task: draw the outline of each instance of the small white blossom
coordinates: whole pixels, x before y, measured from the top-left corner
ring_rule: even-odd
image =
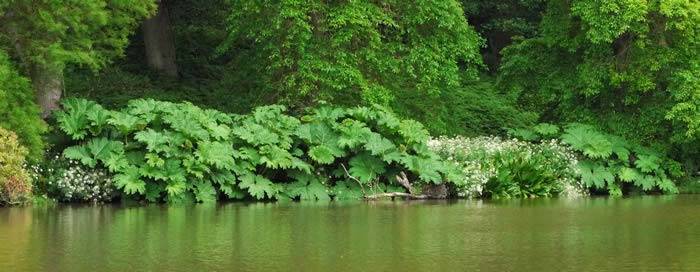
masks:
[[[91,169],[78,164],[73,160],[68,161],[62,160],[59,156],[55,156],[53,161],[48,162],[46,165],[33,165],[30,169],[32,178],[36,184],[44,184],[45,190],[60,200],[65,201],[80,201],[103,202],[112,201],[116,191],[114,187],[110,176],[105,170],[99,169]]]
[[[560,177],[558,181],[559,185],[560,196],[573,197],[586,195],[587,191],[580,179],[578,161],[573,150],[561,144],[557,140],[553,140],[536,144],[513,139],[504,140],[499,137],[491,136],[473,138],[459,137],[451,138],[443,137],[429,140],[428,145],[434,151],[463,169],[464,181],[455,183],[467,185],[460,188],[459,195],[465,197],[476,197],[482,195],[485,184],[496,175],[498,171],[495,159],[496,155],[507,156],[522,156],[527,159],[537,155],[546,158],[545,164],[541,166],[553,171]]]

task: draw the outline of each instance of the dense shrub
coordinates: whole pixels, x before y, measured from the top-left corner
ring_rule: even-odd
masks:
[[[692,179],[694,180],[687,180],[682,183],[678,186],[679,188],[679,192],[683,194],[699,194],[700,192],[700,180]]]
[[[461,137],[449,138],[444,137],[430,140],[430,148],[434,150],[444,158],[459,166],[462,170],[465,186],[458,189],[461,196],[475,197],[510,198],[561,196],[579,196],[587,194],[580,182],[577,161],[573,152],[556,141],[545,142],[540,144],[533,144],[515,139],[505,140],[498,137],[485,137],[467,138]]]
[[[301,199],[360,198],[366,193],[365,186],[372,192],[403,191],[396,181],[395,176],[403,172],[418,183],[442,183],[448,180],[456,171],[427,148],[428,133],[418,122],[400,119],[387,110],[379,107],[360,107],[349,109],[328,106],[317,108],[300,119],[286,115],[284,107],[275,105],[257,108],[251,115],[227,115],[214,110],[204,110],[188,103],[174,103],[149,100],[133,100],[122,111],[110,111],[93,102],[81,99],[69,99],[64,102],[64,111],[56,113],[60,128],[75,141],[76,145],[66,148],[62,155],[91,168],[106,167],[114,176],[114,183],[125,195],[155,201],[179,201],[193,199],[200,202],[213,201],[222,196],[229,198],[280,199],[286,198]]]
[[[636,191],[672,193],[678,193],[678,189],[671,179],[683,176],[683,172],[679,163],[667,158],[664,154],[643,146],[629,142],[622,138],[601,132],[589,125],[573,123],[566,126],[563,130],[555,125],[543,123],[528,129],[514,130],[512,133],[520,138],[532,141],[544,141],[555,138],[559,139],[578,153],[580,158],[579,166],[582,179],[586,186],[594,190],[605,190],[609,195],[620,196],[625,192]]]
[[[233,72],[226,67],[219,67],[221,78],[201,78],[195,79],[189,78],[175,79],[163,76],[153,71],[130,70],[127,63],[121,66],[107,68],[97,73],[87,70],[77,69],[66,76],[66,88],[71,91],[65,95],[70,98],[83,98],[95,101],[109,109],[121,108],[127,105],[130,100],[137,99],[151,99],[174,102],[187,100],[198,106],[215,109],[226,112],[237,113],[249,112],[255,106],[265,104],[264,94],[253,88],[248,87],[242,88],[246,83],[238,79],[231,79]],[[220,99],[232,95],[233,89],[238,99]]]
[[[520,128],[529,127],[536,124],[537,116],[536,114],[518,109],[514,99],[502,94],[491,84],[486,79],[467,83],[465,87],[452,89],[444,92],[430,99],[426,98],[417,99],[411,96],[399,97],[393,107],[404,116],[408,116],[424,123],[433,134],[444,135],[459,135],[471,137],[486,135],[506,135],[508,128]]]
[[[43,148],[43,144],[41,136],[46,130],[45,124],[40,117],[39,110],[34,101],[34,93],[31,85],[28,79],[20,75],[11,64],[7,55],[0,48],[0,126],[13,129],[19,138],[20,143],[28,149],[30,158],[35,160],[40,158]]]
[[[17,136],[12,132],[4,129],[0,127],[0,204],[18,204],[27,200],[31,193],[31,185],[27,171],[24,169],[25,161],[25,157],[28,153],[26,149],[19,144]]]

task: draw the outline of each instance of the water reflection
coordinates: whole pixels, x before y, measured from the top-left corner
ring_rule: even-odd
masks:
[[[216,205],[150,206],[99,206],[69,205],[50,208],[32,207],[0,209],[0,271],[7,271],[255,271],[359,271],[396,271],[535,270],[539,271],[628,270],[700,271],[700,231],[699,220],[700,196],[666,196],[622,199],[595,198],[570,200],[549,199],[506,201],[462,201],[283,203],[236,203]]]

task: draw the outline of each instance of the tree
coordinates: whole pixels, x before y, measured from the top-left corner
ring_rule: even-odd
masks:
[[[465,15],[469,21],[486,41],[487,46],[482,49],[483,59],[493,73],[497,72],[501,57],[500,51],[512,42],[512,37],[524,37],[528,38],[536,35],[538,29],[537,27],[544,9],[544,4],[547,0],[501,0],[497,1],[489,0],[462,0]]]
[[[529,109],[540,112],[544,121],[574,121],[595,124],[603,129],[636,142],[651,145],[657,149],[668,152],[688,164],[696,165],[698,155],[688,145],[697,147],[700,127],[700,78],[698,73],[700,52],[700,2],[687,0],[647,1],[637,0],[549,0],[535,36],[519,40],[505,49],[500,78],[500,85],[519,97],[519,103]]]
[[[175,43],[174,43],[168,7],[168,1],[164,0],[158,0],[158,11],[154,16],[144,21],[143,26],[143,33],[147,63],[153,69],[171,77],[178,77],[178,69],[175,61],[176,57]]]
[[[228,40],[221,50],[237,50],[233,45],[242,43],[255,49],[246,56],[253,60],[246,63],[256,63],[255,72],[262,80],[268,91],[292,104],[306,105],[322,100],[343,103],[355,103],[359,102],[389,104],[398,97],[411,103],[428,96],[438,97],[439,93],[459,86],[464,78],[475,78],[481,63],[479,52],[482,41],[472,27],[468,25],[459,2],[455,0],[434,0],[414,1],[392,0],[368,1],[343,1],[254,0],[250,1],[232,1]]]
[[[43,117],[48,117],[52,111],[58,108],[58,102],[63,92],[63,72],[66,65],[75,64],[88,67],[94,70],[101,68],[114,58],[121,55],[124,47],[128,42],[128,37],[141,20],[154,12],[156,6],[153,1],[135,0],[101,0],[97,1],[67,0],[54,1],[50,0],[8,0],[0,8],[0,46],[11,52],[14,58],[19,60],[21,69],[30,77],[36,93],[37,101],[42,110]]]
[[[536,36],[519,40],[504,50],[505,54],[501,77],[502,85],[519,94],[522,104],[546,113],[544,118],[559,118],[579,120],[584,116],[606,122],[596,122],[628,130],[630,136],[645,140],[658,138],[652,134],[665,133],[672,129],[677,136],[697,137],[696,128],[700,111],[697,90],[697,69],[700,56],[700,2],[684,0],[654,1],[617,0],[610,1],[590,0],[566,1],[549,0]],[[623,125],[622,118],[630,116],[629,126]]]
[[[0,128],[10,129],[17,134],[22,145],[26,147],[29,151],[30,159],[35,160],[39,159],[44,147],[42,142],[41,135],[47,128],[40,117],[40,112],[34,101],[33,92],[30,83],[28,79],[20,75],[10,61],[8,56],[4,51],[0,49]]]

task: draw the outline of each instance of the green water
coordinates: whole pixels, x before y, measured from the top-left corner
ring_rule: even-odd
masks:
[[[119,205],[0,208],[0,271],[475,271],[700,271],[700,196],[671,196],[622,199],[538,200],[491,202],[472,201],[442,202],[302,203],[273,204],[269,203],[178,206],[147,206],[131,207]]]

